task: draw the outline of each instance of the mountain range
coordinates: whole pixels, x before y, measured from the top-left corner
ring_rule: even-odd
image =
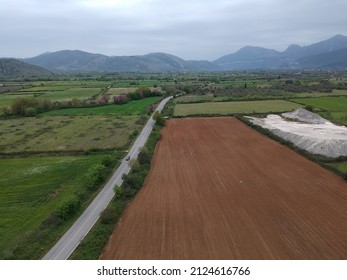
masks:
[[[329,39],[308,46],[300,47],[302,46],[292,44],[284,52],[279,52],[275,50],[258,47],[247,46],[241,49],[236,53],[224,56],[213,62],[225,70],[237,70],[260,69],[276,69],[280,68],[305,69],[347,69],[347,37],[342,35],[337,35]]]
[[[39,77],[52,77],[53,73],[48,70],[38,66],[33,65],[14,59],[0,59],[0,79],[4,79],[19,78],[29,79]]]
[[[342,35],[337,35],[329,39],[306,46],[301,46],[293,44],[288,47],[285,51],[281,52],[271,49],[253,46],[246,46],[234,53],[220,57],[216,60],[212,61],[203,60],[199,61],[193,60],[184,60],[174,55],[163,53],[152,53],[144,55],[132,56],[108,56],[101,54],[96,54],[85,52],[78,50],[65,50],[54,52],[48,52],[32,58],[22,59],[23,62],[41,67],[53,72],[85,72],[89,71],[102,72],[177,72],[200,71],[254,70],[259,69],[347,69],[347,37]]]

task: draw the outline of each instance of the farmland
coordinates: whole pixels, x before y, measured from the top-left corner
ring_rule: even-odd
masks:
[[[73,116],[80,115],[78,116],[95,115],[103,115],[107,114],[120,115],[136,115],[147,114],[147,110],[148,106],[157,102],[160,100],[160,97],[151,97],[140,100],[131,101],[126,104],[120,105],[109,105],[96,107],[86,108],[87,107],[81,108],[74,108],[60,109],[41,114],[44,116],[56,116],[60,115],[69,116]]]
[[[22,97],[34,97],[40,99],[54,101],[59,101],[70,100],[74,98],[78,99],[83,100],[90,98],[95,95],[98,95],[101,91],[103,86],[105,86],[109,83],[104,82],[102,83],[89,83],[78,81],[72,81],[68,82],[56,82],[34,83],[23,83],[20,85],[24,88],[17,91],[3,94],[0,95],[0,107],[8,106],[15,98]]]
[[[293,99],[293,101],[305,105],[310,105],[318,109],[335,112],[339,111],[343,111],[347,112],[347,97],[322,97],[318,98],[313,98]]]
[[[338,97],[329,97],[309,98],[291,99],[295,102],[304,106],[311,106],[318,113],[323,117],[339,124],[347,125],[347,97],[342,96]]]
[[[139,96],[119,102],[119,95],[136,93],[137,89],[144,86],[163,94],[176,96],[167,107],[165,115],[170,117],[235,115],[283,112],[310,105],[324,117],[346,124],[346,111],[340,101],[347,97],[346,78],[327,73],[234,73],[164,73],[160,74],[122,73],[59,76],[56,81],[5,81],[0,89],[0,203],[0,235],[6,236],[0,246],[0,258],[40,258],[76,218],[100,188],[104,181],[100,181],[94,189],[83,196],[81,206],[68,220],[57,220],[54,215],[64,201],[84,190],[89,171],[100,164],[105,156],[113,160],[106,177],[124,155],[147,119],[149,106],[158,102],[162,97]],[[148,203],[139,217],[145,223],[132,216],[132,222],[140,226],[130,226],[135,238],[142,227],[150,249],[140,245],[142,238],[129,244],[126,234],[121,230],[124,225],[118,225],[114,237],[116,246],[128,246],[128,254],[119,249],[118,256],[105,252],[111,258],[285,258],[334,258],[345,257],[345,252],[337,241],[330,241],[337,249],[335,253],[325,248],[317,236],[330,240],[334,238],[324,225],[321,229],[318,220],[312,217],[312,228],[304,224],[311,224],[311,212],[298,203],[310,205],[324,219],[330,219],[333,210],[323,198],[323,190],[314,188],[322,185],[329,190],[326,200],[334,201],[333,192],[342,199],[346,196],[340,189],[332,190],[341,183],[335,177],[325,186],[324,172],[307,165],[307,161],[292,155],[286,147],[278,148],[276,143],[243,126],[232,118],[210,119],[197,118],[195,123],[192,119],[168,121],[154,160],[151,172],[137,198],[126,208],[126,201],[117,202],[103,215],[100,223],[110,222],[109,214],[115,209],[119,218],[123,208],[128,209],[122,219],[128,225],[127,218],[145,193]],[[16,114],[9,105],[19,97],[31,97],[40,102],[33,117],[25,112]],[[340,162],[327,161],[322,163],[346,175],[345,158]],[[342,235],[342,229],[331,219],[329,223],[337,234]],[[306,240],[308,231],[314,232],[312,241],[305,245],[302,240]],[[96,252],[76,256],[97,256],[102,244],[100,240]],[[154,239],[163,243],[163,249],[158,251]],[[326,214],[317,209],[318,204],[328,209]],[[283,163],[284,155],[295,162]],[[282,157],[271,154],[272,150],[282,153]],[[322,183],[317,181],[311,173],[323,179]],[[319,195],[311,199],[308,194],[310,192]],[[105,234],[103,227],[95,232]],[[232,229],[229,220],[238,226]],[[249,195],[249,207],[244,201]],[[88,239],[100,239],[100,234]],[[274,238],[274,244],[269,243],[269,238]],[[248,143],[250,152],[243,147]],[[175,249],[173,244],[182,243],[183,243]],[[212,142],[223,148],[222,152]],[[336,207],[345,211],[339,203]],[[240,190],[238,183],[246,188]],[[147,227],[152,227],[155,232],[151,232]],[[197,146],[189,146],[189,141]],[[260,201],[255,201],[256,194]]]
[[[99,103],[113,82],[92,80],[73,80],[69,81],[56,81],[7,83],[0,95],[1,118],[0,123],[0,199],[1,204],[0,209],[0,259],[39,259],[69,227],[100,189],[109,175],[118,164],[148,118],[148,106],[160,101],[160,96],[144,98],[139,100],[129,101],[125,104],[107,104],[114,101],[110,99]],[[14,111],[12,105],[15,100],[25,103],[30,101],[36,112],[33,117]],[[37,104],[47,104],[46,109],[39,108]],[[137,88],[129,87],[127,92],[132,92]],[[125,90],[117,88],[112,94]]]
[[[119,116],[115,117],[109,116],[58,116],[54,117],[34,118],[20,118],[4,120],[0,121],[0,153],[40,152],[46,151],[87,151],[93,149],[100,149],[121,148],[129,142],[129,135],[135,131],[139,131],[142,127],[142,123],[136,124],[140,120],[140,116]]]
[[[268,100],[264,101],[246,101],[224,102],[213,102],[189,104],[177,104],[175,108],[174,115],[177,116],[200,115],[207,114],[205,115],[221,114],[219,115],[234,114],[241,114],[239,113],[248,114],[254,113],[277,112],[284,112],[293,110],[302,107],[299,105],[288,101],[282,100]]]
[[[28,243],[30,236],[41,227],[43,222],[57,209],[65,198],[81,192],[82,181],[85,171],[97,164],[101,161],[103,155],[94,155],[92,156],[73,156],[51,157],[36,157],[5,159],[0,159],[0,233],[1,237],[0,242],[0,259],[17,258],[38,258],[42,253],[42,249],[46,247],[64,230],[64,226],[58,228],[59,232],[56,233],[52,232],[47,236],[48,240],[42,240],[37,234],[36,238]],[[20,256],[15,252],[20,247],[24,255]]]
[[[150,173],[142,189],[123,215],[122,222],[117,225],[102,256],[103,259],[347,259],[347,250],[345,239],[347,228],[346,212],[347,186],[345,181],[280,144],[255,131],[234,118],[203,118],[170,120],[164,130],[162,139],[158,144]]]

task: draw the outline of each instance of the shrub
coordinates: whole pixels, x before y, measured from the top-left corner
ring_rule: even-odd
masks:
[[[149,154],[147,149],[145,148],[144,147],[138,155],[138,160],[141,165],[145,164],[149,164],[151,160],[151,158]]]
[[[13,114],[21,115],[25,115],[25,110],[30,107],[35,108],[38,106],[38,102],[35,98],[31,97],[32,98],[21,98],[15,99],[11,105],[11,110]]]
[[[36,116],[36,109],[32,107],[29,107],[25,109],[25,114],[23,114],[27,117],[32,117]]]
[[[307,110],[312,112],[313,110],[313,106],[309,105],[305,105],[307,106],[303,107]]]
[[[166,122],[165,118],[163,117],[161,113],[157,112],[156,112],[153,117],[156,122],[157,125],[161,126],[165,126],[165,122]]]
[[[76,196],[72,196],[64,199],[61,205],[57,210],[55,213],[56,216],[64,220],[66,220],[74,214],[75,214],[78,209],[79,205],[79,201]]]
[[[108,156],[104,156],[101,161],[102,165],[106,167],[110,167],[114,164],[113,163],[111,156],[107,155]]]
[[[90,190],[94,189],[97,186],[104,181],[106,177],[107,169],[104,165],[100,164],[98,164],[91,168],[90,168],[85,176],[85,187]]]

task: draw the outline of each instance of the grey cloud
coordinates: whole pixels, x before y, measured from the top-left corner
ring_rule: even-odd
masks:
[[[347,2],[339,0],[324,1],[302,0],[236,0],[232,1],[216,0],[171,1],[147,0],[142,1],[136,0],[118,1],[121,6],[111,5],[111,1],[100,0],[91,2],[79,0],[2,0],[2,10],[0,36],[2,40],[0,47],[0,57],[7,56],[29,57],[43,52],[64,49],[76,49],[113,55],[129,55],[160,51],[171,53],[186,59],[215,59],[222,55],[234,52],[245,45],[255,45],[282,50],[292,43],[304,45],[328,38],[338,33],[344,34],[347,21],[345,14]],[[101,3],[109,3],[103,7]]]

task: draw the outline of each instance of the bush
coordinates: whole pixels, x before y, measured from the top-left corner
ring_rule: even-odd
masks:
[[[25,113],[26,109],[31,108],[35,108],[37,107],[39,103],[35,98],[31,97],[32,98],[21,98],[15,99],[11,105],[11,112],[14,114],[21,115],[25,115]]]
[[[37,114],[36,113],[43,112],[51,110],[54,106],[52,102],[49,100],[40,100],[36,98],[32,97],[28,98],[19,98],[15,99],[11,105],[11,110],[12,114],[19,115],[30,116],[34,116]],[[35,109],[35,113],[34,112]]]
[[[156,124],[163,127],[164,126],[165,126],[166,121],[164,117],[163,117],[161,113],[157,112],[156,112],[153,117],[153,118],[156,122]]]
[[[151,160],[151,158],[149,154],[147,149],[145,148],[143,148],[139,154],[138,156],[138,160],[141,165],[145,164],[149,164]]]
[[[307,106],[303,107],[307,110],[312,112],[313,110],[313,106],[309,105],[305,105]]]
[[[113,211],[109,208],[107,208],[101,213],[100,218],[100,223],[103,224],[112,224],[114,221],[115,220]]]
[[[56,216],[64,220],[66,220],[74,214],[75,214],[79,207],[80,201],[75,196],[71,196],[64,199],[61,205],[57,210],[55,213]]]
[[[98,164],[88,170],[84,180],[85,180],[85,187],[90,190],[92,190],[100,184],[106,179],[107,169],[104,165],[100,164]]]
[[[27,117],[32,117],[36,116],[36,109],[32,107],[27,108],[25,110],[25,114],[23,114]]]
[[[112,156],[106,155],[108,156],[104,156],[101,161],[102,165],[106,167],[111,167],[113,165],[113,161],[111,157]]]

